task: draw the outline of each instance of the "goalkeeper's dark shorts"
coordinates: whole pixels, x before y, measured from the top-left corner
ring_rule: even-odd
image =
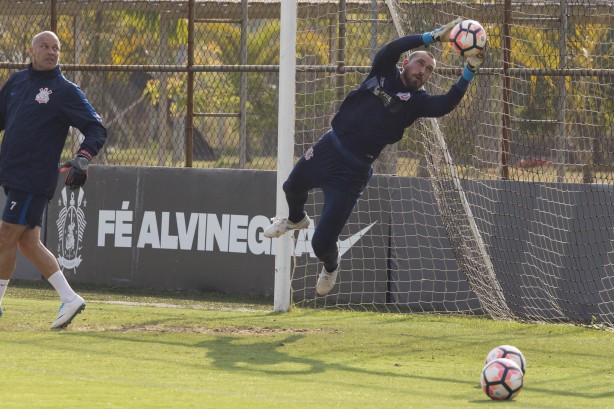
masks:
[[[332,132],[328,132],[298,161],[283,186],[289,207],[289,220],[300,220],[303,216],[304,205],[308,199],[307,192],[315,188],[321,188],[324,194],[324,201],[322,213],[319,218],[312,240],[312,245],[314,252],[318,258],[331,253],[337,246],[337,240],[355,207],[372,174],[372,169],[370,165],[359,160],[347,152],[340,151],[336,145]]]
[[[2,220],[8,223],[22,225],[32,228],[37,226],[42,227],[42,218],[49,200],[46,196],[37,195],[13,189],[4,188],[6,196],[6,201],[2,216]]]

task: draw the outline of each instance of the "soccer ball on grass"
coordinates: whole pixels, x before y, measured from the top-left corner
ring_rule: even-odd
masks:
[[[450,41],[455,51],[462,56],[466,57],[478,54],[486,46],[487,40],[486,32],[480,23],[474,20],[464,20],[457,24],[450,33]]]
[[[526,360],[524,356],[520,350],[516,347],[511,345],[501,345],[494,348],[490,351],[486,357],[485,362],[487,364],[492,361],[499,358],[505,358],[510,359],[516,363],[521,369],[523,374],[525,373],[526,369]]]
[[[499,358],[493,360],[485,365],[482,371],[481,380],[482,388],[486,395],[495,400],[511,400],[519,394],[523,386],[523,373],[519,366],[512,360],[505,358]]]

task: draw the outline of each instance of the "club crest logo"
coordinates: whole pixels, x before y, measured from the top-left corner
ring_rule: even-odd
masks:
[[[61,208],[56,223],[58,230],[58,260],[60,265],[63,269],[76,270],[82,261],[80,253],[82,246],[86,223],[85,216],[82,207],[86,207],[86,202],[84,199],[84,192],[82,188],[76,191],[70,190],[70,198],[68,198],[66,187],[62,190],[58,205]]]
[[[35,98],[35,100],[39,103],[43,103],[45,104],[49,102],[52,91],[47,88],[41,88]]]
[[[410,98],[411,97],[411,93],[408,92],[404,93],[403,93],[400,92],[395,95],[401,100],[404,101],[408,101]]]

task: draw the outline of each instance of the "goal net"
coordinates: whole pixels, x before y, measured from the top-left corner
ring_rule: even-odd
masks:
[[[489,35],[488,59],[472,82],[461,104],[450,114],[437,120],[424,118],[412,125],[399,143],[388,147],[374,165],[374,174],[340,238],[341,269],[337,284],[327,297],[317,297],[314,288],[321,266],[309,245],[314,226],[295,234],[291,287],[292,302],[300,306],[359,308],[384,310],[487,314],[494,318],[546,322],[568,322],[611,326],[614,322],[614,220],[612,103],[614,68],[614,8],[604,0],[532,1],[504,0],[498,2],[369,0],[343,1],[298,1],[296,43],[297,64],[296,91],[295,158],[299,157],[329,129],[331,119],[343,98],[365,78],[373,56],[381,46],[400,35],[427,32],[460,16],[480,21]],[[444,94],[460,76],[464,61],[446,43],[428,47],[437,57],[437,70],[426,87],[430,94]],[[317,190],[311,193],[306,209],[317,226],[323,195]]]

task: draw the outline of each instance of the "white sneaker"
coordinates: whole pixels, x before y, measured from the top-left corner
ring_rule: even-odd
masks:
[[[294,230],[307,228],[310,224],[311,220],[305,212],[304,218],[300,222],[296,223],[292,223],[286,218],[271,218],[272,224],[264,229],[264,236],[268,238],[276,238],[281,236],[290,230]]]
[[[61,329],[67,327],[71,322],[76,315],[82,312],[85,308],[86,304],[84,300],[81,296],[77,295],[71,302],[66,303],[62,303],[59,309],[58,318],[54,322],[51,327],[51,329]]]
[[[335,284],[340,268],[340,260],[338,260],[338,266],[334,271],[330,273],[326,271],[325,267],[323,267],[318,279],[316,286],[316,291],[318,295],[322,296],[326,295],[331,291]]]

